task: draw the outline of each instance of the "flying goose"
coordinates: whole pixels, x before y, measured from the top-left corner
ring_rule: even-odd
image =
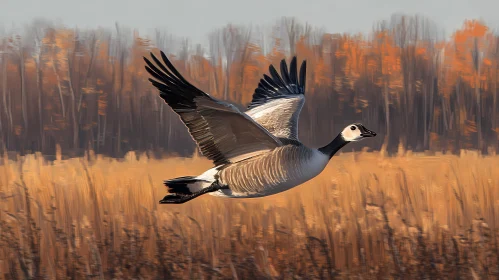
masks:
[[[369,130],[359,123],[355,123],[348,126],[326,146],[317,149],[307,147],[298,140],[298,117],[305,100],[306,61],[302,62],[298,79],[296,56],[291,60],[289,72],[285,60],[280,61],[280,76],[272,64],[269,68],[270,76],[266,75],[261,79],[246,112],[242,112],[233,105],[215,98],[195,87],[180,74],[162,51],[161,54],[162,62],[151,53],[151,57],[156,65],[144,57],[146,64],[145,68],[155,79],[148,79],[160,92],[160,96],[180,117],[204,156],[213,161],[215,166],[198,176],[186,176],[164,181],[169,193],[159,202],[163,204],[183,203],[206,193],[217,196],[236,198],[262,197],[285,191],[303,183],[318,175],[337,151],[350,142],[359,141],[365,138],[377,136],[375,132]]]

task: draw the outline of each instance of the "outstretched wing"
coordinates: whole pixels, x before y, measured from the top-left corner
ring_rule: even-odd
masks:
[[[270,77],[264,73],[264,79],[261,79],[253,95],[253,98],[246,113],[248,115],[265,128],[276,137],[298,140],[298,118],[305,101],[306,61],[303,61],[300,70],[299,80],[297,73],[297,65],[296,56],[291,60],[289,72],[284,58],[280,64],[281,77],[277,72],[273,65],[269,66]]]
[[[238,161],[275,148],[282,145],[280,141],[264,128],[231,104],[217,100],[194,86],[184,79],[168,59],[165,54],[161,51],[162,63],[151,53],[152,58],[156,65],[144,57],[146,64],[145,69],[157,80],[149,79],[154,86],[160,90],[160,97],[176,112],[187,127],[192,137],[200,149],[203,155],[213,161],[216,166]]]

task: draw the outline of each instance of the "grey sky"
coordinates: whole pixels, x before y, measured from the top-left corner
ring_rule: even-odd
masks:
[[[209,32],[230,22],[238,24],[270,25],[283,16],[295,16],[301,21],[319,27],[324,27],[327,32],[369,32],[374,22],[383,19],[388,19],[394,13],[422,14],[433,20],[449,34],[455,29],[460,27],[465,19],[480,18],[485,20],[493,30],[499,28],[499,0],[348,0],[290,0],[282,1],[260,0],[162,0],[18,0],[0,0],[0,22],[8,28],[13,24],[18,26],[29,22],[37,16],[53,20],[60,19],[66,26],[93,27],[113,27],[116,21],[129,27],[145,31],[158,27],[166,27],[169,32],[175,35],[187,37],[196,42],[203,42]]]

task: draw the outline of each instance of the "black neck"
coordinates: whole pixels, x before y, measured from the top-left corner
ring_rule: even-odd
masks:
[[[344,140],[340,133],[335,139],[334,139],[327,145],[323,147],[318,149],[321,152],[329,156],[329,158],[332,158],[336,152],[350,142],[345,140]]]

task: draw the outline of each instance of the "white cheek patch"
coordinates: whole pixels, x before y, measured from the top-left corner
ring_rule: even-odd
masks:
[[[342,134],[342,136],[344,140],[353,142],[355,141],[359,141],[363,139],[365,139],[357,132],[359,131],[353,131],[345,129]]]

